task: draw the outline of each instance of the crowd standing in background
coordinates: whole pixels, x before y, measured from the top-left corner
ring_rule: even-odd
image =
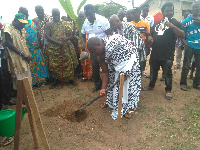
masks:
[[[78,31],[72,20],[67,16],[60,17],[60,11],[53,7],[51,17],[44,13],[43,7],[39,5],[35,6],[35,12],[38,16],[33,19],[28,19],[28,10],[24,7],[20,7],[14,18],[12,23],[5,26],[2,25],[2,16],[0,20],[0,109],[5,109],[7,105],[12,105],[16,103],[10,99],[17,91],[17,80],[21,80],[27,76],[31,85],[40,87],[45,78],[46,84],[51,83],[50,89],[56,88],[62,82],[69,84],[76,85],[75,78],[76,71],[83,76],[81,81],[92,79],[94,83],[94,87],[90,92],[95,92],[100,90],[100,95],[105,97],[107,88],[107,101],[99,106],[102,108],[108,107],[112,108],[112,118],[116,120],[118,111],[119,83],[112,87],[120,73],[125,73],[125,78],[122,105],[121,117],[131,118],[134,111],[136,110],[141,90],[146,91],[153,90],[155,86],[159,71],[161,66],[163,71],[163,77],[165,81],[165,95],[167,100],[172,100],[172,79],[173,75],[172,70],[175,48],[176,50],[176,60],[174,68],[178,70],[181,66],[181,59],[184,48],[183,64],[180,85],[180,89],[186,91],[187,89],[187,76],[191,67],[191,75],[192,79],[195,66],[196,71],[193,83],[193,88],[200,89],[200,8],[199,2],[194,2],[191,7],[190,14],[188,12],[184,14],[184,19],[180,22],[173,18],[174,12],[174,5],[170,2],[166,2],[161,8],[163,19],[154,23],[154,17],[149,14],[149,5],[145,4],[141,8],[137,7],[126,11],[121,8],[108,19],[96,13],[93,5],[89,4],[84,6],[84,12],[80,12],[78,16],[83,22],[82,30]],[[148,87],[141,87],[141,80],[142,75],[146,75],[146,77],[150,77],[150,81]],[[145,72],[146,60],[150,53],[150,76],[147,76]],[[76,39],[74,35],[81,36],[83,40]],[[6,142],[13,141],[9,138]],[[80,69],[76,69],[79,64]]]

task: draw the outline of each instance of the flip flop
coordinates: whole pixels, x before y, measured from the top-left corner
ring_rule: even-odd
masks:
[[[132,110],[128,110],[128,111],[125,115],[124,113],[124,117],[128,119],[132,118],[132,116],[135,111],[131,109]]]
[[[0,146],[4,146],[3,147],[11,143],[12,143],[13,139],[13,137],[4,137],[0,144]]]
[[[100,104],[100,106],[103,110],[103,108],[107,108],[108,107],[108,103],[107,102],[103,102],[105,103]]]

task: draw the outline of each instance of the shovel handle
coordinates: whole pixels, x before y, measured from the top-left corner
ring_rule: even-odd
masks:
[[[100,95],[98,95],[98,96],[93,99],[93,100],[89,102],[85,105],[76,111],[75,112],[79,111],[90,105],[95,101],[100,98]],[[107,95],[107,91],[113,88],[119,81],[119,76],[118,78],[113,85],[108,88],[105,92]]]

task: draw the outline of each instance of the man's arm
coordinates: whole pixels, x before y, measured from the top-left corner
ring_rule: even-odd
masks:
[[[105,33],[107,36],[112,35],[112,30],[110,28],[106,30]]]
[[[46,35],[45,36],[48,41],[56,44],[62,46],[63,45],[62,41],[58,41],[53,39],[50,34],[50,28],[52,24],[53,23],[47,22],[46,25]]]
[[[175,26],[171,23],[167,21],[167,22],[164,24],[170,28],[172,28],[176,36],[180,38],[184,38],[185,36],[185,34],[183,30],[181,30]]]
[[[31,20],[35,23],[36,27],[39,25],[39,20],[36,18],[35,18]]]
[[[146,25],[145,36],[145,47],[150,48],[150,43],[149,45],[150,41],[148,41],[148,37],[150,36],[150,28],[148,23],[148,21]]]
[[[106,95],[105,92],[107,88],[109,77],[108,67],[106,63],[105,62],[105,57],[103,56],[98,56],[97,59],[101,67],[102,71],[102,87],[100,91],[100,95],[101,97]]]
[[[11,50],[18,54],[18,55],[22,56],[22,58],[26,60],[28,62],[30,62],[31,58],[27,55],[25,54],[21,51],[16,48],[13,43],[9,33],[5,32],[5,36],[6,44],[5,45]]]
[[[85,44],[86,40],[86,34],[82,34],[83,41]]]

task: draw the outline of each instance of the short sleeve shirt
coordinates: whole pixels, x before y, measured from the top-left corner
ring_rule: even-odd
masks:
[[[159,20],[161,21],[156,22],[153,27],[151,31],[151,36],[153,37],[154,41],[152,45],[151,59],[162,60],[166,60],[170,59],[173,60],[174,58],[174,53],[176,41],[177,38],[173,30],[174,29],[172,29],[168,27],[163,25],[163,20]],[[176,20],[177,19],[171,18],[173,19],[169,19],[170,24],[171,23],[175,26],[180,29],[182,29],[182,27],[181,23]]]
[[[145,20],[140,20],[140,21],[136,23],[137,22],[131,21],[131,23],[132,23],[136,26],[141,35],[144,42],[145,42],[145,34],[150,34],[150,28],[148,22],[144,21]]]
[[[96,19],[93,24],[90,23],[87,18],[86,18],[84,23],[82,27],[81,33],[84,34],[88,34],[89,39],[92,36],[94,36],[98,38],[104,38],[106,36],[105,31],[110,28],[110,24],[108,20],[109,19],[107,19],[104,17],[100,15],[97,14],[95,15]]]
[[[186,40],[188,42],[188,46],[191,48],[196,49],[200,49],[200,24],[195,24],[194,22],[194,18],[191,16],[188,17],[184,20],[182,22],[183,28],[185,32]]]

